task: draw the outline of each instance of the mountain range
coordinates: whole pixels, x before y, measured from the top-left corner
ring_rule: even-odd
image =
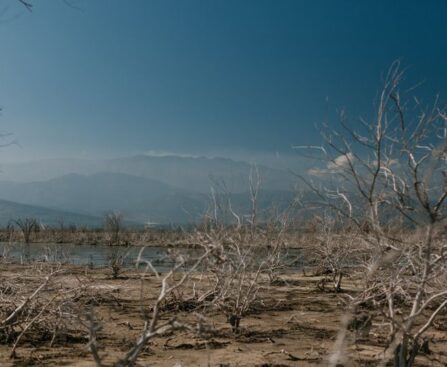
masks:
[[[210,188],[216,181],[224,182],[230,192],[243,192],[248,190],[250,172],[253,170],[253,166],[246,162],[223,158],[168,156],[154,156],[139,155],[122,158],[102,160],[62,159],[43,160],[30,162],[0,165],[0,180],[8,180],[20,182],[43,181],[74,173],[84,175],[89,175],[100,172],[119,173],[156,180],[175,187],[201,193],[210,193]],[[262,182],[262,187],[267,190],[277,190],[286,191],[292,189],[296,181],[290,173],[284,170],[260,165],[256,167]]]
[[[250,210],[249,189],[249,178],[253,168],[250,164],[225,158],[185,157],[172,156],[162,157],[139,156],[109,160],[90,160],[60,159],[3,165],[0,175],[0,203],[0,212],[5,213],[0,218],[0,225],[7,220],[22,216],[38,216],[49,223],[64,217],[64,221],[82,224],[99,225],[104,214],[109,211],[120,211],[126,220],[136,223],[178,224],[198,222],[210,206],[210,187],[216,187],[221,196],[226,192],[226,200],[231,200],[233,208],[243,216]],[[259,210],[265,212],[275,205],[283,208],[293,199],[294,177],[286,171],[258,165],[256,169],[260,178]],[[37,213],[38,208],[43,214]]]

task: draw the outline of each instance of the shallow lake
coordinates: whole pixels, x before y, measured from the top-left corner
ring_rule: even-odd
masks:
[[[0,255],[3,259],[21,263],[27,263],[33,261],[57,262],[78,265],[101,266],[108,266],[112,260],[118,256],[123,257],[123,267],[134,267],[141,251],[141,258],[151,262],[154,267],[160,272],[169,271],[174,266],[176,257],[182,256],[186,259],[190,258],[192,259],[201,253],[201,249],[183,248],[174,248],[151,246],[146,247],[140,246],[133,246],[129,247],[121,246],[93,245],[83,245],[47,243],[32,243],[28,244],[12,243],[0,243]],[[283,270],[296,271],[302,269],[303,260],[299,249],[289,249],[284,254],[284,262],[288,266]]]

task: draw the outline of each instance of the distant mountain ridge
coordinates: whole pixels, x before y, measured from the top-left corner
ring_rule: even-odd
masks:
[[[248,190],[250,170],[254,167],[248,163],[225,158],[190,157],[168,156],[154,156],[138,155],[123,158],[103,160],[59,159],[1,165],[0,180],[7,180],[24,182],[49,180],[61,176],[73,173],[84,175],[89,175],[101,172],[119,173],[151,179],[160,181],[171,186],[201,193],[209,193],[213,181],[225,182],[230,192],[243,192]],[[296,181],[292,175],[287,171],[259,165],[257,166],[263,189],[269,190],[291,191]]]
[[[3,166],[0,175],[0,199],[7,200],[20,204],[47,208],[51,210],[68,212],[98,218],[102,218],[106,212],[113,210],[121,212],[126,220],[137,223],[153,223],[164,224],[195,223],[202,219],[210,205],[210,190],[212,186],[225,191],[232,203],[233,208],[243,216],[249,211],[250,203],[248,195],[250,171],[254,168],[247,163],[223,158],[187,157],[168,156],[160,157],[140,156],[100,161],[74,160],[50,160]],[[260,178],[259,211],[265,211],[275,203],[283,207],[293,198],[293,177],[286,171],[260,166],[256,168]]]
[[[61,220],[63,220],[66,226],[73,224],[80,226],[93,227],[98,227],[102,225],[102,218],[63,211],[56,210],[43,207],[16,203],[11,201],[4,200],[0,200],[0,226],[4,227],[11,221],[27,217],[36,219],[41,224],[54,226],[59,225]]]
[[[103,217],[105,213],[112,210],[121,212],[126,220],[142,224],[148,222],[162,224],[196,223],[202,219],[211,204],[209,196],[171,187],[158,181],[146,179],[141,177],[112,173],[101,173],[87,176],[74,174],[67,175],[51,180],[26,183],[19,183],[8,181],[0,181],[0,199],[8,199],[23,205],[30,205],[49,208],[49,210],[74,212],[83,215],[98,217]],[[272,208],[275,203],[279,206],[284,207],[293,200],[293,192],[264,191],[259,194],[259,211],[264,212]],[[228,194],[228,197],[220,198],[220,201],[231,200],[233,209],[242,215],[247,214],[250,210],[249,194],[245,193]]]
[[[102,216],[110,210],[116,210],[122,212],[126,219],[143,223],[147,221],[163,223],[178,222],[193,222],[198,218],[189,218],[187,213],[181,211],[182,206],[195,209],[194,214],[204,207],[205,198],[203,195],[172,188],[168,185],[158,181],[136,176],[106,172],[89,175],[70,174],[46,181],[39,181],[27,183],[20,183],[9,181],[0,181],[0,199],[5,199],[20,203],[47,207],[56,210],[68,210],[87,215]]]

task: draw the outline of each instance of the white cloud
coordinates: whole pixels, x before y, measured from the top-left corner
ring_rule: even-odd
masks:
[[[321,177],[328,173],[329,171],[325,169],[317,168],[312,168],[307,170],[307,173],[312,176]]]
[[[355,159],[352,153],[349,153],[345,155],[344,154],[339,156],[332,161],[327,164],[327,168],[332,171],[334,171],[342,169],[348,166],[350,160],[351,162]]]
[[[200,156],[196,155],[188,154],[172,152],[168,151],[159,151],[149,150],[151,151],[147,151],[143,154],[145,155],[153,157],[168,157],[173,156],[171,157],[191,158],[197,158]]]
[[[332,161],[331,161],[326,164],[326,168],[322,168],[314,167],[307,170],[307,173],[312,176],[322,177],[328,174],[334,173],[338,171],[347,167],[350,159],[351,163],[354,159],[353,154],[349,153],[346,155],[341,155],[337,157]]]

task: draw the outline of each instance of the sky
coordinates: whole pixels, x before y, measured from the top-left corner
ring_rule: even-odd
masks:
[[[270,159],[293,156],[292,145],[317,144],[320,140],[316,126],[340,108],[345,108],[352,119],[372,113],[381,78],[393,60],[398,59],[408,68],[407,78],[423,84],[419,92],[426,99],[435,94],[447,96],[447,28],[445,24],[447,1],[398,0],[326,0],[243,0],[159,0],[34,0],[33,12],[29,12],[14,0],[0,0],[0,130],[13,134],[19,145],[2,148],[0,160],[8,161],[58,157],[101,158],[145,154],[216,155]]]

